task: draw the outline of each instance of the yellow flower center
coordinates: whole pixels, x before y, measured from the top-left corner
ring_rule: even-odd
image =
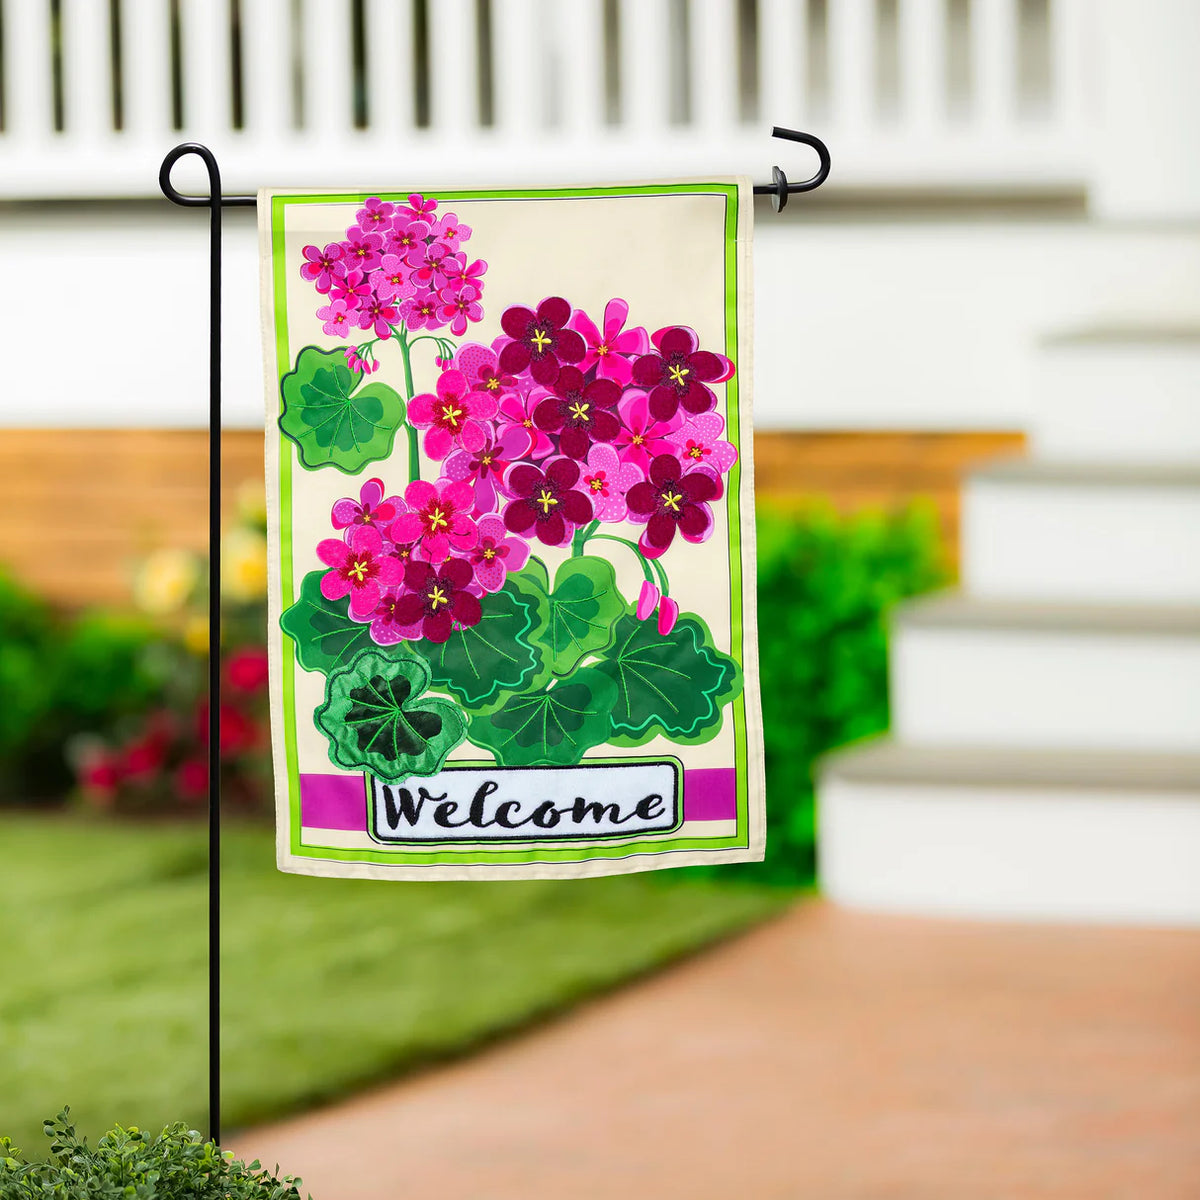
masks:
[[[702,457],[703,453],[703,448],[699,446],[694,446],[689,449],[688,454],[694,459],[698,459]]]
[[[533,427],[533,421],[528,418],[523,421],[523,428],[529,429]]]
[[[499,387],[499,379],[493,376],[488,379],[485,384],[486,388],[491,391],[496,391]]]
[[[430,532],[434,533],[441,527],[448,526],[448,520],[442,509],[435,507],[426,514],[426,520]]]
[[[604,486],[604,481],[598,478],[594,478],[590,480],[589,486],[593,491],[598,492],[602,490]]]
[[[364,581],[369,567],[369,561],[365,559],[360,559],[354,561],[349,570],[348,574],[354,576],[360,584]]]
[[[539,328],[535,328],[531,340],[534,346],[539,353],[544,352],[545,348],[551,344],[552,339],[547,335],[545,331]]]
[[[493,461],[493,456],[490,454],[485,454],[481,459],[482,465],[486,466],[490,466]]]
[[[445,604],[448,602],[446,594],[439,585],[435,584],[429,594],[429,601],[432,607],[436,609],[439,604]]]
[[[578,401],[572,404],[569,410],[572,417],[577,420],[582,421],[586,421],[590,419],[588,416],[589,403]]]
[[[596,353],[599,358],[607,355],[610,353],[610,348],[606,342],[598,345],[596,349]]]
[[[680,509],[680,504],[683,498],[682,495],[666,491],[661,496],[663,503],[673,511],[677,513]]]
[[[447,403],[443,408],[443,417],[446,422],[455,428],[463,414],[463,410],[459,408],[454,407],[452,403]]]
[[[673,383],[681,387],[685,381],[685,377],[690,373],[690,369],[676,364],[669,368],[668,373]]]
[[[548,489],[543,488],[541,495],[537,498],[536,503],[541,504],[543,508],[543,514],[547,515],[552,507],[557,505],[559,501]]]
[[[495,558],[497,551],[493,548],[489,547],[484,549],[483,553],[483,557],[488,560]]]
[[[644,436],[640,434],[634,434],[631,440],[633,445],[640,446],[644,444],[645,440]]]

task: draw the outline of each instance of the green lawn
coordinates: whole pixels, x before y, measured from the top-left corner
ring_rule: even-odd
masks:
[[[224,838],[224,1104],[227,1129],[284,1113],[478,1044],[730,933],[783,907],[795,892],[680,877],[673,872],[582,881],[458,884],[317,880],[276,873],[269,831],[235,827]],[[90,1133],[117,1121],[155,1127],[179,1117],[203,1128],[206,1087],[206,890],[204,832],[197,827],[147,826],[0,813],[0,1130],[31,1151],[41,1152],[40,1120],[69,1102],[83,1130]]]

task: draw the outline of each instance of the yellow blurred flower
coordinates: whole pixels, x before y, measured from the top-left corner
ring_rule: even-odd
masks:
[[[187,602],[199,580],[201,571],[200,562],[194,554],[182,549],[168,548],[153,552],[140,566],[134,580],[133,589],[135,602],[144,611],[154,615],[163,616],[178,612]]]
[[[247,480],[238,488],[237,510],[240,519],[249,524],[263,527],[266,523],[266,501],[264,485],[261,480]]]
[[[265,537],[255,529],[237,528],[227,534],[223,541],[222,592],[234,601],[245,602],[253,601],[265,597],[267,585],[267,545]]]
[[[188,618],[183,629],[183,643],[189,651],[198,656],[206,655],[209,647],[210,628],[207,616],[195,615]]]

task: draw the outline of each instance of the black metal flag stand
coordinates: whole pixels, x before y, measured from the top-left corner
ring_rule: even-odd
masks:
[[[208,867],[208,1058],[209,1138],[219,1144],[221,1132],[220,1081],[220,926],[221,908],[220,841],[220,731],[221,433],[221,338],[222,210],[227,207],[256,207],[255,195],[222,195],[219,167],[214,153],[201,143],[187,142],[174,147],[164,158],[159,174],[159,186],[168,200],[181,206],[210,209],[209,293],[210,297],[209,344],[209,541],[208,760],[209,782],[208,819],[209,848]],[[789,196],[817,189],[828,177],[831,165],[829,151],[819,137],[775,126],[771,136],[809,145],[819,157],[818,171],[803,183],[791,184],[781,167],[773,167],[773,183],[753,186],[754,195],[770,195],[776,213],[785,207]],[[207,197],[181,194],[171,182],[171,173],[178,160],[191,153],[201,158],[206,168],[210,185]]]

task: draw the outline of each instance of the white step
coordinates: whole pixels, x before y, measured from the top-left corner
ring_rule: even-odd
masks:
[[[1200,925],[1200,757],[1114,754],[918,749],[885,741],[839,753],[826,761],[819,777],[819,858],[823,891],[837,901],[853,907],[924,914]]]
[[[1030,460],[996,465],[970,474],[963,493],[962,569],[965,588],[972,596],[1083,602],[1200,604],[1200,465],[1108,465]]]
[[[960,745],[1200,752],[1200,607],[1079,606],[971,600],[952,594],[904,604],[895,613],[891,651],[891,692],[894,730],[900,741],[917,745]]]
[[[1145,326],[1098,329],[1046,339],[1040,346],[1033,364],[1034,414],[1030,440],[1035,454],[1046,457],[1134,462],[1200,462],[1200,327]]]

